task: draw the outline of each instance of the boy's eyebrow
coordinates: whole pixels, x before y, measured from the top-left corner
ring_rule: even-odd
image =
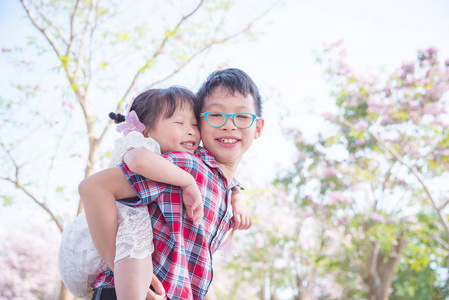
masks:
[[[216,107],[218,108],[216,109],[222,109],[227,107],[228,106],[218,103],[211,103],[213,104],[209,105],[209,109]],[[242,105],[243,106],[232,107],[233,109],[250,110],[250,108],[246,106]]]

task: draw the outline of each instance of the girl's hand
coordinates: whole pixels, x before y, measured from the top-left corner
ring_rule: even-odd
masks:
[[[196,180],[191,184],[183,187],[183,202],[186,208],[188,217],[191,218],[195,226],[198,226],[204,215],[204,212],[202,200],[202,196],[196,183]]]
[[[245,230],[249,229],[252,225],[252,218],[246,206],[245,201],[239,193],[234,193],[233,192],[231,201],[233,210],[233,229],[236,230]]]

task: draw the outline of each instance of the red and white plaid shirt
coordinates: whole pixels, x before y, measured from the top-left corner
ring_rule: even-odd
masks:
[[[185,208],[182,204],[182,190],[178,187],[152,181],[130,171],[126,165],[121,166],[124,174],[136,191],[139,198],[138,202],[121,200],[121,202],[130,205],[147,205],[153,226],[153,233],[155,250],[153,254],[153,272],[162,282],[168,299],[203,299],[208,291],[213,276],[212,265],[212,255],[218,248],[231,226],[232,209],[230,203],[231,189],[235,186],[241,186],[235,180],[229,185],[213,156],[203,148],[199,148],[195,155],[185,152],[174,152],[163,154],[164,157],[188,172],[195,178],[203,196],[204,214],[203,219],[198,227],[194,227],[193,223],[186,215]],[[99,275],[94,288],[101,286],[113,284],[113,273],[109,271]]]

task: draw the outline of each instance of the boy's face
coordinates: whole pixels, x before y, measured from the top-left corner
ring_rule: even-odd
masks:
[[[156,122],[154,128],[147,134],[152,138],[156,140],[160,145],[161,151],[162,153],[176,151],[186,151],[192,153],[197,149],[200,139],[200,135],[197,122],[192,107],[189,105],[183,105],[182,108],[177,108],[173,115],[169,118],[160,117]]]
[[[214,156],[218,163],[234,166],[238,164],[241,158],[251,145],[254,139],[258,138],[262,131],[264,123],[263,119],[259,120],[255,120],[251,127],[243,129],[236,127],[232,118],[228,118],[225,124],[221,127],[213,127],[208,125],[205,117],[200,117],[200,124],[201,136],[204,147]],[[253,96],[249,95],[246,97],[237,91],[234,96],[225,88],[217,87],[209,97],[205,99],[201,113],[212,111],[220,111],[228,114],[232,114],[244,112],[249,113],[256,114]]]

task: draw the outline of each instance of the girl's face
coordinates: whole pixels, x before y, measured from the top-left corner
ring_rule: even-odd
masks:
[[[199,145],[200,139],[200,135],[196,118],[192,107],[186,104],[181,107],[183,108],[177,108],[173,115],[169,118],[160,117],[157,120],[154,127],[148,133],[148,135],[159,143],[162,153],[176,151],[186,151],[192,153],[196,150]]]

